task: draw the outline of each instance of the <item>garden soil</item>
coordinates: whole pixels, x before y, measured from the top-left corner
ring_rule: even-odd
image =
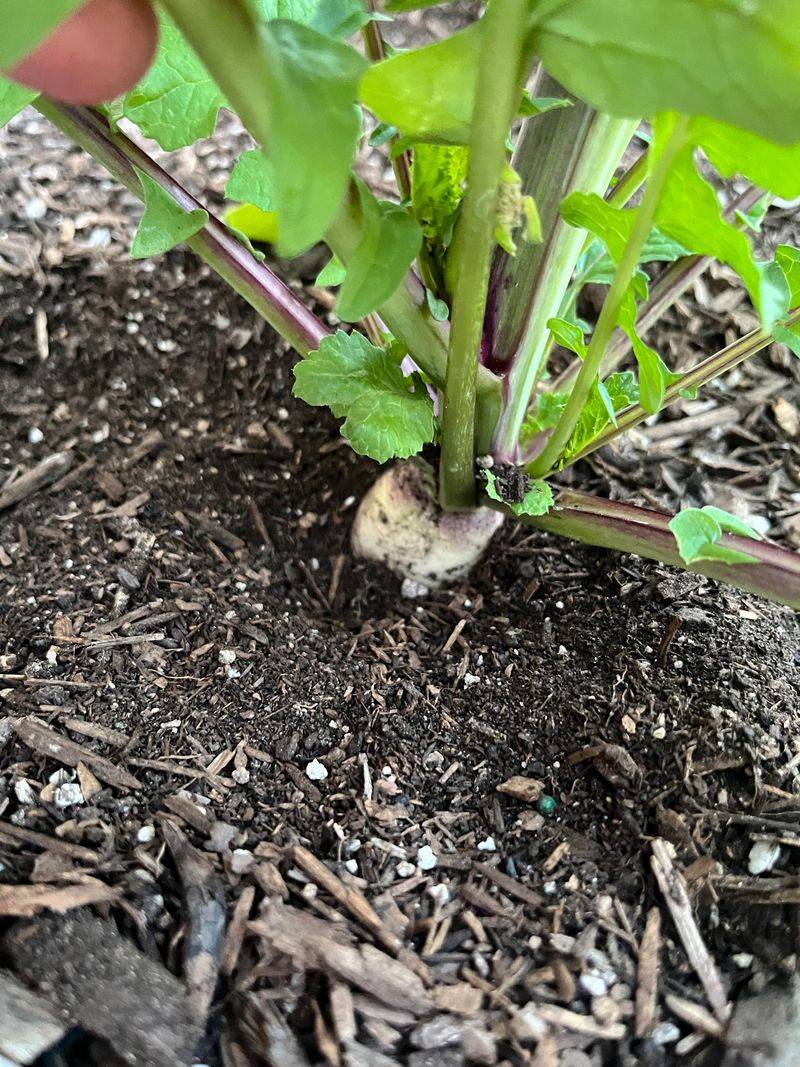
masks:
[[[695,576],[506,525],[470,578],[419,599],[403,599],[398,579],[351,556],[349,540],[355,509],[379,468],[349,451],[329,414],[292,400],[292,353],[187,251],[144,265],[127,261],[133,203],[32,114],[4,134],[0,181],[0,749],[0,1050],[15,1063],[368,1065],[776,1063],[793,1040],[790,983],[797,967],[800,834],[800,634],[794,613]],[[737,374],[739,389],[722,384],[569,475],[573,485],[665,507],[713,502],[765,518],[775,539],[796,545],[800,499],[796,367],[778,345]],[[750,311],[722,273],[700,282],[658,337],[677,366],[747,328]],[[240,134],[174,159],[187,183],[219,194]],[[27,1026],[57,1058],[15,1060],[13,1013],[2,1014],[11,990],[31,994],[43,1022]],[[315,301],[316,252],[291,275],[291,285]],[[38,488],[15,493],[25,473],[45,463]]]

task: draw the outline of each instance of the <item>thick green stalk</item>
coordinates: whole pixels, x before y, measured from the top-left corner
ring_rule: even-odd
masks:
[[[257,261],[249,250],[212,214],[202,230],[187,240],[188,246],[237,292],[303,356],[318,348],[321,341],[330,332],[280,279],[265,265]],[[204,207],[139,147],[121,133],[112,131],[104,118],[90,109],[70,107],[40,96],[35,105],[44,116],[108,170],[111,175],[139,198],[144,195],[135,167],[157,182],[186,212]]]
[[[259,46],[257,30],[246,0],[163,0],[163,4],[204,63],[255,140],[263,146],[268,146],[271,132],[268,109],[260,86],[265,82],[269,59]],[[393,334],[408,347],[419,366],[437,382],[443,382],[446,359],[445,341],[438,328],[422,310],[423,299],[417,300],[407,285],[401,288],[378,311]],[[347,202],[325,239],[337,256],[351,244],[354,232],[351,206]],[[413,290],[414,278],[409,282]]]
[[[637,125],[636,121],[615,119],[592,111],[578,100],[572,106],[527,121],[519,138],[513,162],[522,179],[524,193],[532,195],[537,203],[545,236],[542,245],[522,244],[513,259],[504,255],[496,261],[492,277],[486,334],[492,370],[506,370],[505,401],[492,448],[497,459],[515,461],[520,431],[535,385],[542,373],[551,344],[546,322],[558,314],[586,239],[586,231],[568,225],[560,216],[560,202],[573,191],[604,193]],[[544,95],[560,95],[564,91],[550,79],[536,88]]]
[[[670,515],[622,502],[610,501],[571,491],[564,491],[557,497],[555,507],[546,515],[538,517],[520,516],[519,522],[592,545],[634,554],[704,575],[800,610],[800,555],[765,541],[724,534],[721,542],[724,546],[742,551],[754,558],[752,563],[732,565],[702,561],[687,565],[679,555],[675,538],[668,526]],[[507,508],[487,500],[482,502],[507,513]]]
[[[652,228],[657,207],[672,164],[685,143],[688,129],[688,118],[677,119],[673,130],[651,172],[641,205],[638,209],[629,240],[622,255],[606,297],[583,363],[564,411],[544,449],[531,466],[534,476],[541,476],[549,472],[556,463],[568,441],[597,377],[609,343],[616,327],[625,294],[633,278],[642,248]]]
[[[458,256],[446,381],[441,426],[440,501],[445,508],[467,508],[475,505],[474,466],[476,384],[495,230],[498,189],[505,158],[508,128],[518,100],[527,3],[523,0],[489,0],[476,82],[465,193],[459,223],[461,238]]]
[[[666,389],[661,410],[677,402],[687,390],[697,389],[731,370],[773,343],[772,331],[757,329],[710,356],[682,376]],[[570,465],[601,448],[610,441],[652,417],[652,412],[647,411],[639,405],[633,405],[618,413],[616,426],[610,425],[596,438],[579,453],[572,457],[565,466]],[[782,319],[781,326],[790,327],[800,322],[800,307]]]

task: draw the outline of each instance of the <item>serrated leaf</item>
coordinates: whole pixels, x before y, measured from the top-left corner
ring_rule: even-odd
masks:
[[[443,40],[423,48],[399,54],[370,67],[361,82],[360,95],[363,104],[380,119],[395,126],[406,135],[447,134],[449,139],[466,143],[474,99],[477,58],[480,52],[482,28],[479,22]]]
[[[619,372],[609,376],[603,383],[595,382],[564,451],[564,459],[568,459],[582,451],[586,447],[600,434],[611,421],[609,403],[615,414],[639,399],[639,390],[632,372]],[[599,391],[602,383],[605,396]]]
[[[539,516],[545,514],[552,508],[554,501],[552,491],[548,483],[541,479],[529,480],[529,484],[521,501],[507,501],[497,488],[497,477],[491,469],[487,469],[484,473],[486,495],[491,499],[504,504],[516,516],[528,515],[533,516]]]
[[[800,21],[795,0],[669,0],[559,0],[539,0],[532,8],[533,45],[546,70],[570,91],[604,112],[633,118],[671,109],[690,115],[707,115],[782,142],[793,143],[800,129]]]
[[[338,215],[348,183],[355,147],[361,128],[361,116],[355,104],[359,81],[367,62],[348,46],[291,21],[279,20],[265,24],[261,36],[269,57],[268,80],[265,86],[272,128],[269,157],[274,177],[275,204],[280,220],[277,246],[280,254],[287,257],[298,255],[321,237]]]
[[[716,515],[724,516],[726,523],[739,523],[733,517],[717,509],[702,508],[686,508],[671,519],[668,525],[676,540],[678,551],[685,563],[689,564],[700,561],[710,561],[731,564],[755,563],[754,558],[739,550],[730,548],[719,543],[723,530]],[[752,536],[751,530],[746,536]]]
[[[441,256],[452,240],[454,222],[464,191],[468,154],[465,146],[441,146],[420,144],[414,146],[412,169],[412,209],[415,217],[422,227],[426,242],[433,253]]]
[[[197,209],[186,212],[156,182],[137,168],[136,172],[143,189],[145,209],[130,249],[131,257],[135,259],[146,258],[164,253],[194,235],[208,222],[209,216],[205,210]]]
[[[254,205],[263,211],[274,211],[274,178],[270,162],[263,152],[257,149],[244,152],[236,162],[226,185],[225,195],[230,199]]]
[[[164,150],[171,151],[193,144],[196,140],[210,136],[215,128],[218,112],[225,102],[223,95],[193,50],[167,14],[159,12],[160,34],[158,50],[154,63],[135,88],[128,93],[123,102],[124,116],[139,126],[146,136],[154,138]]]
[[[0,129],[4,126],[27,105],[36,99],[39,94],[34,90],[0,77]]]
[[[315,406],[328,406],[339,417],[346,417],[342,432],[356,452],[383,462],[394,457],[406,458],[416,453],[435,436],[435,421],[431,399],[420,377],[405,378],[393,352],[375,347],[361,334],[340,332],[323,340],[319,349],[300,361],[295,368],[294,395]]]
[[[362,181],[357,181],[361,208],[362,233],[360,242],[346,263],[346,274],[341,283],[336,306],[339,317],[344,321],[354,322],[380,307],[401,285],[411,264],[418,253],[422,240],[422,230],[405,209],[396,204],[377,200]]]
[[[82,4],[85,0],[3,0],[0,12],[0,68],[8,69],[31,52],[65,19]]]
[[[244,235],[248,240],[268,244],[275,244],[278,237],[278,220],[277,213],[273,211],[264,211],[252,204],[240,204],[227,210],[224,217],[226,224],[232,229]]]
[[[586,230],[597,238],[605,245],[614,261],[618,262],[630,237],[635,217],[635,210],[618,208],[611,205],[598,195],[576,192],[565,198],[561,205],[561,215],[568,224]]]
[[[586,358],[587,349],[582,331],[578,325],[574,323],[561,318],[552,318],[547,321],[547,327],[558,344],[579,356],[582,361]]]
[[[326,287],[339,286],[346,275],[346,268],[334,254],[319,273],[315,281],[315,286]]]
[[[569,396],[566,392],[541,393],[537,400],[534,412],[527,416],[521,429],[520,439],[523,444],[537,434],[554,427],[560,419],[566,406]]]

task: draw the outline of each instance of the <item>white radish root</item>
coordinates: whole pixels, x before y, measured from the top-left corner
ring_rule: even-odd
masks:
[[[452,579],[466,575],[477,562],[503,521],[503,515],[485,507],[463,512],[445,512],[438,506],[434,473],[429,464],[417,458],[396,464],[384,471],[362,500],[357,512],[352,533],[352,545],[356,556],[380,562],[410,582],[432,590]]]

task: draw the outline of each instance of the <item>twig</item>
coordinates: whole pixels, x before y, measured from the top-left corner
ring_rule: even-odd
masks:
[[[69,452],[56,452],[41,461],[28,471],[21,475],[14,481],[0,492],[0,511],[17,504],[63,476],[71,468],[73,461],[73,455]]]
[[[730,1014],[730,1006],[716,964],[706,948],[693,914],[684,879],[674,862],[667,842],[662,839],[655,839],[652,843],[651,867],[664,897],[688,958],[702,984],[715,1015],[722,1024],[726,1024]]]
[[[635,1001],[636,1019],[635,1033],[637,1037],[642,1038],[649,1032],[656,1020],[659,967],[660,931],[660,911],[656,906],[649,911],[639,951],[638,964],[638,982]]]

